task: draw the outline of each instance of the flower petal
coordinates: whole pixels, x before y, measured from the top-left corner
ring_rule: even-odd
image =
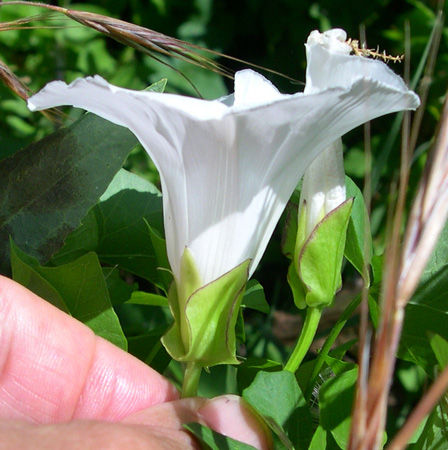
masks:
[[[228,108],[218,101],[206,101],[184,96],[145,91],[137,91],[121,88],[110,84],[100,76],[96,75],[94,77],[78,78],[69,85],[61,81],[55,81],[48,84],[40,91],[28,99],[28,107],[32,112],[58,106],[70,105],[88,110],[118,125],[127,126],[131,109],[127,109],[119,114],[120,110],[110,113],[125,95],[125,101],[129,106],[132,102],[135,112],[131,117],[138,122],[151,119],[151,109],[164,108],[169,108],[171,114],[176,111],[189,116],[197,120],[208,120],[213,117],[217,119],[221,118]]]
[[[275,86],[267,79],[258,73],[249,69],[238,71],[235,75],[235,81],[234,106],[246,109],[250,107],[262,105],[270,103],[288,95],[281,94]]]
[[[347,54],[347,48],[351,49],[349,45],[340,41],[344,37],[337,34],[324,37],[325,33],[321,35],[324,40],[321,42],[312,32],[306,46],[307,59],[306,82],[305,93],[312,93],[322,90],[335,87],[348,88],[355,82],[362,79],[368,80],[372,80],[383,83],[389,87],[404,93],[409,91],[403,80],[392,71],[387,65],[380,61],[360,56]],[[414,94],[417,100],[419,98]]]
[[[316,30],[311,32],[307,40],[307,45],[310,47],[314,45],[318,45],[325,48],[332,53],[337,53],[349,55],[352,51],[352,47],[347,43],[347,34],[344,30],[340,29],[331,29],[320,34],[320,32]]]
[[[345,175],[343,164],[343,152],[341,139],[339,138],[323,150],[308,167],[304,175],[302,189],[300,198],[301,200],[300,208],[302,208],[302,201],[306,201],[306,221],[305,234],[308,236],[317,224],[324,216],[337,207],[346,200]]]
[[[297,94],[292,96],[276,94],[262,79],[246,72],[240,82],[254,81],[254,90],[238,106],[231,107],[216,101],[206,101],[174,95],[132,91],[111,86],[99,77],[76,81],[69,86],[61,82],[51,83],[28,101],[31,109],[40,109],[68,104],[85,109],[132,130],[153,160],[161,174],[168,255],[175,277],[180,273],[179,265],[185,246],[189,246],[205,285],[252,257],[251,274],[258,264],[278,220],[297,183],[307,167],[323,149],[346,132],[367,121],[384,114],[418,106],[418,98],[409,91],[404,92],[374,80],[359,79],[349,86],[334,88],[311,95]],[[255,102],[256,92],[263,92],[271,96],[269,102]]]

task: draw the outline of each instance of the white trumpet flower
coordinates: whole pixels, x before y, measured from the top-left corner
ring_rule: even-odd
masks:
[[[347,87],[356,79],[374,80],[380,85],[393,87],[399,91],[406,93],[407,89],[402,79],[399,77],[382,62],[350,54],[353,49],[347,40],[346,32],[341,29],[333,29],[323,33],[314,30],[308,38],[306,45],[307,65],[304,94],[314,94],[343,86]],[[329,213],[336,208],[346,200],[345,177],[343,162],[342,142],[339,135],[326,149],[319,154],[305,172],[300,201],[300,209],[306,202],[306,236],[310,235],[315,226]],[[412,101],[412,108],[402,109],[415,109],[419,104],[418,98],[414,95]],[[365,107],[369,109],[369,102],[367,98]]]
[[[84,109],[131,130],[138,138],[160,172],[163,196],[164,222],[168,256],[176,283],[182,278],[182,258],[186,248],[195,265],[199,286],[204,286],[218,279],[247,260],[251,260],[248,277],[254,272],[288,200],[309,164],[330,144],[355,127],[384,114],[418,107],[418,97],[383,63],[337,53],[321,44],[308,47],[308,58],[313,67],[307,80],[307,92],[284,96],[266,78],[251,70],[236,72],[233,95],[210,101],[175,95],[124,89],[111,85],[98,76],[79,79],[68,85],[60,81],[52,82],[28,100],[28,107],[34,111],[62,105],[70,105]],[[328,89],[319,89],[320,81],[331,78]],[[214,299],[210,299],[204,308],[213,309]],[[184,342],[187,352],[188,342]]]
[[[299,308],[307,308],[305,322],[299,339],[285,367],[288,371],[295,372],[299,366],[307,352],[317,329],[323,308],[331,305],[337,291],[342,287],[341,270],[348,226],[354,199],[346,200],[345,178],[341,134],[334,135],[334,140],[321,151],[305,171],[299,203],[298,224],[291,264],[288,271],[288,281],[292,290],[295,304]],[[372,111],[381,105],[381,99],[390,90],[401,93],[407,100],[394,110],[413,109],[419,106],[419,98],[409,91],[402,79],[395,74],[383,62],[366,58],[361,55],[373,53],[367,50],[363,52],[351,41],[347,41],[346,32],[338,28],[322,33],[314,30],[308,38],[306,45],[307,65],[304,95],[317,95],[341,89],[352,89],[355,84],[360,89],[358,93],[366,110]],[[347,106],[351,113],[353,107]],[[389,113],[393,111],[387,107]]]
[[[317,92],[282,95],[268,80],[249,69],[236,73],[234,95],[213,101],[200,100],[176,95],[134,91],[115,87],[98,76],[79,79],[68,85],[59,81],[52,82],[28,101],[30,110],[39,110],[62,105],[72,105],[89,111],[133,131],[149,154],[160,172],[163,195],[165,227],[169,259],[175,278],[179,273],[180,259],[186,246],[191,250],[204,283],[212,281],[247,259],[252,259],[251,274],[255,270],[278,220],[292,192],[308,166],[330,143],[355,127],[381,115],[418,106],[418,99],[385,64],[363,58],[336,54],[348,59],[336,78],[335,69],[327,64],[335,59],[325,47],[315,46],[309,50],[311,65],[314,51],[319,52],[318,58],[330,60],[321,68],[335,81],[330,88]],[[380,64],[382,70],[369,71],[371,63]]]

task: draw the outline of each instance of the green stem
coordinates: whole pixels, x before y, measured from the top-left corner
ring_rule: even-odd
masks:
[[[293,373],[296,372],[308,351],[315,336],[322,312],[322,307],[308,307],[304,325],[297,343],[284,369]]]
[[[194,362],[188,362],[185,369],[181,397],[184,398],[196,396],[198,388],[200,377],[202,370],[202,366]]]
[[[324,344],[319,352],[311,375],[309,379],[305,393],[305,397],[309,402],[316,382],[316,379],[336,339],[348,320],[352,315],[354,311],[360,304],[362,297],[359,293],[342,314],[330,332]]]

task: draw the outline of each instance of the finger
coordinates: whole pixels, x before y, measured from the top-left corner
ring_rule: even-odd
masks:
[[[2,450],[61,450],[96,450],[100,449],[117,450],[129,449],[136,450],[196,450],[200,448],[191,436],[182,431],[172,430],[168,433],[153,426],[87,421],[76,421],[68,423],[52,425],[37,425],[21,421],[6,421],[0,424],[0,440]]]
[[[88,421],[76,421],[69,423],[46,426],[37,426],[24,422],[12,421],[0,422],[0,439],[3,449],[58,450],[62,447],[66,450],[96,450],[100,448],[106,448],[110,450],[128,448],[135,450],[150,448],[154,450],[198,449],[200,445],[181,427],[184,423],[199,422],[224,434],[261,450],[270,449],[272,442],[269,432],[253,412],[240,397],[229,395],[210,400],[202,398],[190,398],[157,405],[149,409],[135,413],[120,423],[104,423]]]
[[[267,450],[272,447],[271,433],[261,418],[241,397],[234,395],[225,395],[214,399],[196,398],[189,398],[158,405],[146,410],[137,412],[123,419],[123,423],[130,423],[155,427],[160,430],[176,430],[180,432],[184,430],[183,425],[187,423],[197,422],[214,430],[219,433],[250,445],[261,450]]]
[[[0,418],[18,418],[41,423],[63,422],[73,419],[119,420],[135,411],[178,398],[177,392],[167,380],[146,365],[95,335],[88,328],[13,281],[0,276]]]
[[[262,450],[267,450],[272,448],[272,438],[271,433],[265,422],[241,397],[234,395],[229,395],[214,398],[208,401],[199,408],[199,416],[204,420],[208,427],[222,434],[251,445],[256,448]]]

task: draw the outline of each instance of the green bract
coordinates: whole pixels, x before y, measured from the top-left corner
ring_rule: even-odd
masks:
[[[336,292],[341,288],[341,268],[344,252],[347,230],[354,199],[350,198],[324,217],[317,225],[308,238],[304,241],[304,224],[306,220],[307,209],[305,205],[300,216],[295,250],[293,259],[288,272],[288,280],[292,289],[296,306],[302,309],[306,307],[330,306]]]
[[[169,292],[169,304],[175,320],[174,324],[162,339],[162,343],[173,358],[179,361],[194,362],[202,366],[211,366],[219,364],[233,364],[238,363],[235,354],[236,341],[235,332],[235,326],[248,275],[250,260],[244,262],[211,283],[203,285],[191,253],[187,247],[182,257],[180,278],[177,284],[173,283]]]

